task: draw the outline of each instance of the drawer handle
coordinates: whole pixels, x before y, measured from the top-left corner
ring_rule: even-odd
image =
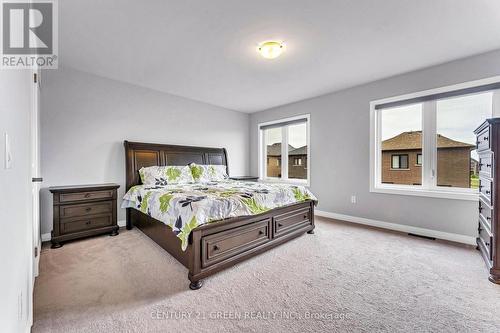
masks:
[[[479,206],[479,210],[478,208],[479,212],[480,213],[481,213],[483,209],[483,207]]]
[[[259,231],[259,235],[263,235],[264,233],[264,231],[260,230]]]
[[[489,247],[490,245],[490,243],[486,242],[485,241],[485,245]]]
[[[90,198],[91,194],[90,193],[86,193],[84,196],[84,198]]]
[[[490,194],[491,192],[488,190],[485,191],[486,194]]]
[[[487,220],[491,220],[491,217],[486,217]]]
[[[489,139],[486,135],[485,137],[484,135],[483,140],[488,141]]]
[[[486,164],[486,167],[491,168],[492,165],[490,164]]]
[[[282,227],[283,225],[284,224],[278,223],[278,227]]]
[[[93,208],[89,207],[85,209],[87,212],[91,211],[92,209]]]
[[[89,225],[91,224],[91,221],[88,221],[84,224]]]
[[[214,245],[213,248],[214,251],[219,250],[219,247],[216,245]]]
[[[305,213],[303,216],[304,219],[307,219],[308,217],[307,213],[306,215]]]

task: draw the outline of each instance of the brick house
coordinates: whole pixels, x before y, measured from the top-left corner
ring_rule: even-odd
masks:
[[[303,179],[307,179],[307,146],[296,148],[290,145],[289,144],[288,151],[288,168],[289,178]],[[281,177],[281,143],[275,143],[275,144],[267,146],[267,177]]]
[[[394,184],[421,185],[422,173],[422,131],[411,131],[409,132],[404,132],[392,138],[386,140],[382,142],[382,183]],[[470,144],[453,140],[438,134],[437,143],[437,170],[437,186],[459,187],[470,188],[471,150],[475,149],[475,146]]]

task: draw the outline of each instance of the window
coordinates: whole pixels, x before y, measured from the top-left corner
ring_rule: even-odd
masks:
[[[500,101],[500,83],[489,79],[465,84],[371,102],[370,181],[370,191],[375,192],[477,200],[478,177],[476,165],[479,157],[475,149],[475,136],[473,131],[488,118],[492,117],[494,108],[499,106],[494,101]]]
[[[297,166],[302,166],[302,158],[294,158],[294,164],[292,165]]]
[[[259,136],[261,141],[260,148],[260,157],[259,178],[271,181],[296,182],[308,184],[309,180],[308,164],[310,159],[309,156],[309,115],[305,115],[261,124],[259,124]]]
[[[422,164],[422,154],[417,154],[417,157],[416,166],[421,166]]]
[[[479,157],[475,149],[476,137],[473,132],[483,120],[492,116],[492,100],[493,96],[492,92],[484,93],[464,96],[442,100],[438,100],[436,104],[437,130],[437,162],[436,166],[437,176],[437,186],[442,187],[477,188],[479,184],[477,173],[470,173],[472,161],[479,161]]]
[[[405,155],[392,155],[392,159],[391,168],[394,169],[408,169],[408,156],[407,154]]]
[[[385,184],[389,184],[410,185],[422,183],[422,175],[421,168],[415,168],[410,162],[410,156],[414,165],[416,161],[416,155],[421,152],[422,140],[422,108],[419,104],[387,109],[380,111],[380,117],[382,128],[381,156],[382,160],[381,182]]]

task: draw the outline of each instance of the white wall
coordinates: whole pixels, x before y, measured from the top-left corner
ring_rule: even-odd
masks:
[[[30,276],[30,270],[32,249],[31,244],[31,196],[30,141],[31,75],[28,71],[4,70],[0,72],[0,220],[0,227],[3,235],[0,245],[0,262],[2,267],[0,277],[0,331],[5,332],[18,332],[27,330],[28,315],[27,310]],[[4,169],[5,158],[4,149],[6,131],[9,135],[12,149],[12,169]],[[19,310],[19,301],[23,302]]]
[[[251,115],[250,125],[251,145],[251,173],[258,174],[258,142],[257,129],[258,123],[301,114],[311,113],[311,189],[319,198],[319,209],[324,211],[418,227],[473,237],[477,234],[477,202],[372,193],[369,192],[369,101],[493,76],[500,75],[500,50],[481,55],[382,80],[334,93],[263,111]],[[351,193],[357,195],[357,204],[350,204]]]
[[[248,123],[249,115],[136,86],[100,77],[68,68],[56,70],[46,71],[42,74],[41,140],[42,174],[44,179],[42,193],[42,234],[52,231],[52,199],[47,187],[57,185],[86,184],[92,183],[113,182],[120,184],[119,197],[123,197],[125,184],[125,162],[123,140],[214,147],[227,147],[230,175],[245,175],[248,171],[249,141]],[[119,209],[118,220],[125,220],[125,210]]]

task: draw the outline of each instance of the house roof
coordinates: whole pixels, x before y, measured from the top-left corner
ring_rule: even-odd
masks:
[[[267,155],[270,156],[281,156],[281,143],[275,143],[271,145],[268,145],[267,148]],[[289,151],[291,151],[295,149],[293,146],[289,145]]]
[[[281,156],[281,143],[274,143],[276,144],[268,145],[267,148],[267,155],[270,156]],[[298,148],[296,148],[290,145],[288,145],[289,156],[296,155],[307,155],[307,146],[303,146]]]
[[[289,149],[289,155],[307,155],[307,146],[304,146],[300,147],[290,151]]]
[[[404,132],[392,138],[382,141],[382,150],[405,150],[422,149],[422,131],[407,131],[409,132]],[[453,140],[447,137],[438,134],[437,143],[437,148],[471,148],[475,147],[474,145],[458,141]]]

